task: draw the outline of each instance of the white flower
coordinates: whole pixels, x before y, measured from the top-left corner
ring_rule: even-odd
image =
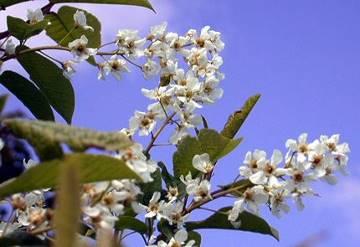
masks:
[[[146,218],[152,218],[156,216],[157,216],[157,219],[160,220],[162,216],[161,217],[160,211],[163,205],[164,205],[164,201],[159,201],[161,196],[161,193],[159,192],[154,192],[150,201],[149,202],[148,206],[145,206],[143,205],[147,212],[145,215]]]
[[[297,152],[297,157],[296,155],[297,161],[298,161],[301,163],[305,161],[307,157],[307,155],[310,149],[308,144],[307,141],[308,134],[306,133],[302,133],[298,138],[298,140],[297,141],[293,139],[288,139],[286,142],[286,146],[289,150],[293,152]]]
[[[39,8],[34,10],[28,9],[27,10],[27,17],[30,23],[30,24],[34,24],[43,20],[44,20],[44,16],[42,10]]]
[[[189,50],[185,48],[188,43],[189,43],[189,39],[186,37],[180,36],[176,33],[168,33],[165,38],[166,41],[169,46],[170,49],[168,50],[172,51],[173,55],[171,56],[174,56],[176,52],[186,57],[188,56],[190,52]]]
[[[183,125],[178,125],[180,126],[176,126],[174,133],[170,136],[169,142],[172,144],[176,144],[183,138],[189,134],[186,127]]]
[[[189,129],[190,128],[194,128],[198,126],[202,123],[202,118],[200,117],[202,116],[196,115],[192,112],[195,107],[193,106],[195,105],[187,105],[186,108],[184,108],[179,111],[179,110],[175,108],[177,111],[180,118],[181,124],[182,125]]]
[[[89,30],[94,31],[94,29],[90,26],[87,25],[87,19],[85,13],[83,11],[77,10],[73,17],[75,22],[75,27],[81,27],[86,30]]]
[[[164,22],[162,24],[154,26],[150,28],[150,33],[148,37],[146,38],[149,40],[159,40],[163,39],[166,32],[167,24],[168,23]]]
[[[259,169],[265,165],[266,161],[266,152],[261,150],[256,150],[253,152],[247,152],[245,156],[244,162],[243,162],[245,166],[241,166],[239,167],[239,171],[240,175],[246,178],[248,178],[253,174],[260,170]]]
[[[198,155],[196,155],[193,157],[192,164],[195,168],[205,174],[209,173],[213,170],[214,166],[210,160],[210,158],[209,154],[205,153],[204,154]]]
[[[143,56],[144,52],[142,48],[146,41],[145,37],[141,39],[138,35],[138,31],[136,30],[125,29],[123,30],[119,30],[116,38],[116,42],[119,48],[119,51],[132,58],[137,58],[141,56]]]
[[[109,209],[109,211],[113,213],[116,216],[122,215],[123,214],[124,206],[122,203],[127,197],[128,196],[124,193],[120,192],[114,190],[109,192],[104,195],[103,196],[100,203]]]
[[[178,231],[177,231],[174,236],[170,241],[167,246],[170,247],[177,246],[192,247],[195,243],[195,241],[193,240],[191,240],[185,244],[185,242],[188,238],[188,234],[186,230],[182,229]]]
[[[170,202],[176,201],[178,199],[179,193],[178,189],[175,185],[175,187],[169,186],[168,191],[166,197]]]
[[[87,59],[91,56],[92,56],[96,55],[97,51],[97,49],[89,48],[87,48],[88,40],[85,35],[82,35],[80,38],[73,41],[68,44],[68,46],[71,50],[71,51],[74,56],[76,61],[79,62]]]
[[[67,79],[71,79],[72,75],[76,72],[75,67],[74,65],[77,63],[73,62],[75,61],[69,60],[65,62],[64,61],[63,68],[63,74]]]
[[[287,181],[285,187],[290,191],[298,191],[304,193],[310,190],[311,190],[309,182],[314,180],[314,177],[310,175],[306,174],[304,170],[294,168],[296,169],[290,169],[290,174],[289,174],[291,179]]]
[[[188,35],[190,35],[192,40],[194,44],[201,48],[206,48],[208,51],[213,52],[219,52],[223,50],[224,46],[224,44],[221,39],[221,33],[216,31],[210,30],[210,26],[206,26],[202,28],[199,38],[196,31],[197,30],[190,30],[188,31]]]
[[[217,87],[220,81],[213,75],[211,76],[206,78],[205,82],[201,85],[201,89],[202,99],[203,101],[209,103],[213,103],[217,100],[221,98],[223,95],[223,89]]]
[[[345,175],[347,175],[346,166],[347,166],[348,158],[348,153],[350,152],[350,148],[348,144],[349,143],[345,143],[339,144],[340,135],[339,134],[335,134],[330,137],[324,135],[320,136],[320,142],[325,145],[327,149],[335,160],[337,164],[340,171],[341,172]]]
[[[121,159],[125,161],[127,165],[128,166],[140,176],[144,182],[149,182],[153,181],[151,174],[156,171],[157,167],[157,163],[156,162],[146,158],[146,157],[143,153],[143,149],[141,145],[142,144],[136,143],[131,146],[127,148],[120,151],[119,152],[119,153],[116,157]]]
[[[278,179],[278,177],[286,175],[288,172],[288,170],[283,168],[279,168],[278,166],[282,161],[282,153],[278,150],[274,150],[270,161],[266,161],[266,162],[261,164],[258,171],[251,175],[249,178],[250,181],[255,184],[267,184],[272,187],[280,186]]]
[[[134,116],[130,118],[129,123],[129,129],[134,131],[139,130],[139,135],[142,136],[148,136],[155,127],[156,123],[155,117],[156,117],[152,112],[144,113],[146,112],[135,111],[135,112]]]
[[[105,75],[107,75],[110,73],[118,80],[122,79],[121,78],[121,74],[125,72],[130,72],[130,71],[127,66],[127,62],[123,59],[119,59],[118,60],[117,55],[113,55],[102,67],[103,70]]]
[[[186,191],[188,195],[190,195],[194,196],[194,201],[199,201],[207,198],[211,198],[210,191],[211,189],[211,185],[209,181],[205,179],[201,181],[198,177],[194,179],[193,180],[190,172],[185,178],[181,175],[180,179],[186,186]]]
[[[8,55],[12,55],[15,54],[16,46],[13,42],[12,39],[9,39],[6,43],[5,49],[5,53]]]
[[[281,217],[281,213],[287,213],[290,211],[290,207],[286,204],[286,199],[287,199],[289,195],[289,191],[285,189],[279,189],[277,190],[271,190],[270,193],[270,205],[272,214],[279,218]]]
[[[182,227],[189,215],[190,214],[183,215],[184,203],[181,201],[171,201],[167,203],[166,203],[162,209],[162,214],[164,218],[168,221],[170,225],[176,224],[178,228]]]
[[[184,86],[177,86],[176,89],[176,94],[177,98],[180,102],[180,103],[185,105],[185,107],[188,107],[192,109],[197,108],[202,108],[202,106],[198,103],[199,99],[199,95],[201,84],[196,80],[191,80]]]
[[[99,205],[93,206],[95,207],[88,206],[82,209],[84,214],[85,214],[84,220],[92,224],[97,228],[102,228],[111,229],[113,228],[115,223],[118,219],[118,217],[114,216],[107,210],[103,207]]]
[[[259,213],[259,205],[264,204],[268,201],[269,195],[264,191],[264,187],[260,185],[258,185],[251,188],[249,188],[245,191],[241,197],[234,202],[234,205],[228,217],[229,221],[236,222],[238,218],[239,214],[245,210],[247,210],[252,213],[257,214]]]
[[[154,61],[150,59],[148,59],[146,63],[142,66],[142,70],[145,78],[148,79],[158,74],[159,74],[160,70],[160,65]]]

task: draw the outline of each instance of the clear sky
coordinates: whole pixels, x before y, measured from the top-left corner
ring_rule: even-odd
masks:
[[[231,231],[203,231],[203,246],[293,246],[307,239],[319,240],[318,246],[358,246],[360,242],[359,210],[360,206],[360,155],[358,151],[360,147],[360,11],[360,0],[305,0],[299,1],[277,0],[234,0],[230,1],[202,0],[152,0],[157,15],[145,9],[119,6],[79,5],[96,14],[103,23],[104,41],[111,41],[119,28],[136,28],[145,33],[151,25],[167,21],[171,31],[183,33],[190,28],[198,28],[208,25],[221,32],[226,45],[223,55],[225,63],[223,67],[226,78],[222,83],[225,93],[221,101],[201,111],[207,117],[210,127],[220,129],[230,113],[239,108],[247,97],[258,92],[262,94],[262,98],[239,134],[245,138],[244,143],[229,157],[220,162],[213,185],[226,183],[235,176],[246,152],[258,148],[271,152],[275,147],[284,150],[284,142],[289,138],[296,138],[301,132],[308,132],[312,139],[322,134],[340,133],[342,140],[349,142],[351,149],[349,167],[350,175],[339,179],[340,183],[334,187],[320,183],[315,187],[322,197],[306,200],[306,209],[298,213],[294,207],[291,213],[279,220],[263,210],[264,217],[280,231],[280,243],[267,236]],[[115,130],[127,126],[128,119],[135,109],[144,110],[148,102],[140,93],[140,87],[154,87],[154,82],[144,81],[137,72],[125,77],[122,81],[116,81],[109,77],[107,81],[97,81],[95,69],[89,65],[79,66],[79,71],[73,80],[77,101],[73,124],[80,126],[106,130]],[[165,159],[170,166],[170,155],[166,148],[157,151],[154,158]],[[12,13],[24,17],[27,4],[9,8]],[[0,28],[4,28],[5,12],[0,12]],[[10,108],[21,107],[15,99],[11,99]],[[223,205],[212,204],[213,209]],[[35,1],[42,5],[44,1]],[[47,41],[35,41],[42,44]]]

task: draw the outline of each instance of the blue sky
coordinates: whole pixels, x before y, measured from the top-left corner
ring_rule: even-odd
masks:
[[[289,138],[296,138],[301,132],[308,132],[311,138],[315,138],[322,134],[340,133],[342,140],[348,142],[352,150],[349,165],[350,176],[339,178],[339,184],[335,186],[320,183],[315,186],[321,197],[307,200],[305,210],[298,213],[294,207],[291,213],[280,220],[271,216],[264,210],[264,217],[280,231],[281,241],[277,242],[269,237],[260,235],[237,232],[215,231],[203,231],[203,246],[218,246],[222,244],[230,247],[241,246],[294,246],[305,239],[321,234],[318,246],[357,246],[360,241],[360,223],[355,219],[359,217],[360,197],[360,169],[358,165],[360,158],[358,151],[360,147],[360,111],[358,107],[360,103],[360,34],[359,30],[360,16],[360,2],[353,0],[344,1],[327,0],[279,1],[257,0],[248,1],[182,0],[153,0],[157,15],[145,9],[119,6],[79,5],[96,14],[103,23],[103,31],[104,41],[111,41],[119,28],[136,28],[145,33],[151,25],[167,21],[171,31],[183,33],[190,28],[200,28],[205,25],[209,25],[216,30],[221,32],[226,45],[223,56],[225,62],[223,68],[226,78],[222,83],[225,93],[222,100],[202,111],[212,128],[220,129],[230,113],[239,108],[247,97],[259,92],[263,96],[240,132],[245,139],[244,143],[226,159],[219,163],[213,185],[226,183],[235,176],[246,152],[258,148],[271,152],[275,147],[284,150],[284,142]],[[105,81],[97,81],[95,68],[83,64],[74,78],[73,83],[76,91],[77,103],[74,118],[74,125],[105,130],[115,130],[127,126],[128,119],[135,109],[144,109],[149,102],[139,93],[142,87],[153,87],[155,82],[144,81],[136,70],[121,81],[116,81],[110,78]],[[171,156],[166,148],[157,150],[154,155],[158,159],[164,159],[169,165]],[[25,16],[24,4],[9,9],[13,15]],[[12,99],[8,109],[21,107],[16,99]],[[5,13],[0,11],[0,28],[4,27]],[[215,208],[224,205],[216,203],[211,206]],[[43,43],[48,41],[40,40],[33,43]],[[45,2],[37,1],[40,6]],[[11,64],[10,68],[18,68]]]

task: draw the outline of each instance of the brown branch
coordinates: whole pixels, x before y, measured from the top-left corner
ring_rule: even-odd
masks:
[[[176,114],[176,112],[174,112],[170,115],[169,115],[162,125],[152,138],[150,142],[144,151],[145,155],[148,155],[152,147],[153,147],[156,140],[160,135],[163,130],[164,130],[168,123],[169,124],[172,120],[172,119]]]

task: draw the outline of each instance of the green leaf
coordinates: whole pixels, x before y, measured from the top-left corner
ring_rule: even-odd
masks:
[[[161,239],[167,241],[165,240],[170,240],[173,236],[174,229],[174,225],[170,225],[168,221],[164,219],[162,219],[158,222],[157,227],[158,231],[161,232],[161,236],[160,234]],[[165,239],[163,238],[164,236],[166,237]]]
[[[57,123],[45,121],[32,121],[13,118],[15,119],[8,119],[3,121],[3,124],[12,130],[17,135],[22,138],[29,140],[31,142],[40,140],[45,145],[53,143],[63,143],[68,144],[71,149],[78,151],[83,151],[89,148],[96,148],[117,151],[128,147],[133,144],[130,139],[125,134],[118,132],[102,132],[90,130],[90,129],[74,127]]]
[[[161,176],[165,183],[168,187],[171,186],[176,186],[177,184],[176,178],[169,173],[166,166],[163,162],[159,162],[158,165],[161,169]]]
[[[189,231],[199,229],[221,229],[232,230],[247,231],[257,233],[266,234],[272,236],[279,241],[279,235],[278,231],[270,226],[265,220],[260,217],[245,211],[240,214],[238,219],[242,222],[239,228],[235,228],[228,219],[228,213],[231,209],[231,207],[226,207],[221,209],[216,213],[215,213],[206,219],[202,221],[192,222],[188,222],[185,226]]]
[[[28,192],[35,190],[47,188],[52,188],[56,187],[58,179],[60,167],[66,164],[70,164],[79,170],[80,183],[89,183],[101,181],[106,181],[116,179],[135,179],[139,180],[139,178],[122,160],[103,155],[98,155],[75,153],[76,154],[65,155],[63,159],[58,159],[40,163],[40,164],[28,169],[28,170],[15,179],[9,180],[0,185],[0,199],[15,193]]]
[[[16,38],[21,41],[29,38],[40,33],[44,30],[48,23],[46,20],[41,21],[34,24],[30,24],[19,18],[14,17],[10,16],[7,16],[7,24],[9,33]]]
[[[178,149],[173,156],[174,171],[175,177],[179,177],[182,175],[186,175],[190,172],[195,176],[200,172],[193,167],[192,162],[194,155],[199,154],[208,153],[212,162],[216,163],[215,162],[229,153],[237,147],[240,143],[242,139],[230,139],[219,134],[216,130],[210,129],[202,129],[199,133],[197,138],[188,136],[182,139],[178,145]]]
[[[140,196],[140,202],[145,205],[147,205],[151,199],[154,192],[161,192],[162,190],[162,185],[161,174],[160,169],[157,169],[156,171],[151,174],[153,180],[152,182],[140,184],[141,191],[144,193]]]
[[[70,2],[75,3],[84,3],[103,4],[113,4],[130,5],[139,6],[148,8],[152,10],[154,10],[149,1],[147,0],[53,0],[50,2],[55,3],[66,3]]]
[[[120,216],[118,220],[115,224],[115,229],[118,230],[125,230],[127,229],[135,231],[141,234],[146,234],[148,230],[147,227],[147,225],[143,222],[139,220],[134,217],[128,216]]]
[[[201,245],[201,235],[197,232],[193,231],[189,231],[188,233],[188,237],[187,242],[190,240],[194,240],[195,241],[195,245],[193,246],[197,246],[200,247]]]
[[[84,10],[68,6],[64,6],[59,9],[57,13],[52,12],[46,16],[47,20],[51,22],[46,29],[46,34],[59,44],[67,46],[69,42],[79,38],[83,35],[87,36],[88,42],[88,47],[97,48],[101,45],[101,25],[97,18],[93,15],[89,13]],[[81,10],[85,13],[87,20],[87,25],[91,26],[95,31],[86,30],[81,27],[74,29],[74,20],[73,16],[77,10]]]
[[[159,162],[158,165],[161,169],[161,176],[167,187],[168,190],[171,187],[176,187],[178,191],[179,195],[178,197],[181,198],[185,196],[186,194],[186,187],[184,183],[178,178],[175,177],[168,172],[167,168],[163,162]]]
[[[194,168],[192,164],[192,160],[195,155],[197,154],[201,154],[203,153],[202,149],[201,144],[197,139],[197,138],[189,136],[185,136],[179,143],[176,151],[173,156],[173,161],[174,169],[173,167],[175,177],[179,178],[182,175],[186,176],[190,171],[193,176],[194,176],[200,172]]]
[[[250,97],[245,103],[242,108],[234,113],[230,116],[221,133],[224,136],[229,138],[233,138],[236,134],[248,116],[259,99],[261,95],[260,94],[256,94],[256,95]]]
[[[59,182],[59,192],[57,193],[56,202],[55,219],[54,217],[56,231],[55,246],[59,247],[62,246],[66,246],[73,247],[77,246],[77,234],[79,230],[80,208],[80,186],[79,167],[75,164],[70,161],[61,165],[60,169]]]
[[[0,76],[0,83],[19,99],[31,112],[36,118],[44,120],[49,120],[54,121],[54,116],[52,110],[47,99],[38,89],[33,83],[20,75],[12,71],[4,71]]]
[[[201,144],[202,149],[204,152],[209,154],[211,161],[215,162],[216,161],[225,156],[232,151],[239,145],[242,140],[243,139],[230,139],[220,134],[216,131],[211,129],[203,129],[199,132],[198,139]]]
[[[4,94],[0,96],[0,115],[4,109],[5,106],[9,95],[8,94]],[[1,74],[0,76],[0,84],[1,82]]]
[[[45,95],[48,100],[50,104],[68,123],[71,123],[72,116],[74,111],[75,100],[74,92],[71,84],[69,80],[63,76],[63,70],[58,67],[54,63],[38,53],[33,52],[31,53],[25,53],[17,56],[18,61],[29,74],[32,81],[37,85],[41,92]],[[22,49],[27,49],[27,47],[22,47]]]
[[[30,0],[2,0],[0,3],[0,9],[3,9],[4,11],[5,8],[10,6],[13,5],[23,2],[28,1]]]

